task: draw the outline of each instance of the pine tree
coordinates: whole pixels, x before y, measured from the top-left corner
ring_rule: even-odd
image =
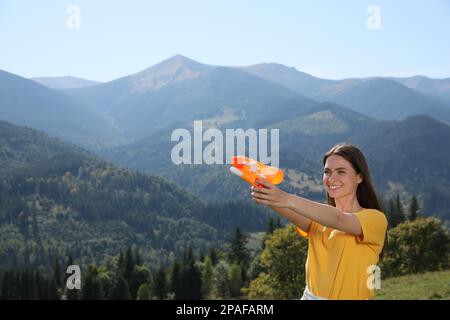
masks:
[[[224,299],[228,299],[230,295],[230,281],[228,269],[228,265],[223,261],[221,261],[217,264],[216,269],[216,290],[218,297]]]
[[[44,283],[43,278],[39,269],[36,269],[33,276],[33,280],[34,284],[33,286],[35,289],[34,294],[33,294],[35,299],[42,299],[42,298],[44,295],[43,291],[44,285]]]
[[[9,299],[15,300],[20,299],[20,276],[18,271],[12,270],[10,274],[10,279],[8,279],[9,283]]]
[[[127,281],[122,277],[119,277],[115,283],[112,287],[108,295],[107,299],[112,300],[130,300],[132,299]]]
[[[187,299],[196,300],[201,300],[202,298],[202,287],[201,274],[198,268],[195,264],[194,260],[189,266],[189,267],[186,274],[189,276],[189,282],[188,280],[189,286],[185,287],[187,288],[191,287],[191,289],[188,293]]]
[[[201,274],[196,265],[195,264],[195,259],[190,245],[186,251],[185,249],[183,262],[181,268],[180,289],[180,293],[181,299],[185,299],[200,300],[202,297],[202,293]]]
[[[394,227],[395,227],[394,221],[395,207],[395,203],[393,199],[394,198],[390,198],[388,203],[387,214],[387,218],[389,227],[393,228]]]
[[[395,201],[392,197],[389,201],[387,216],[389,225],[392,228],[394,228],[405,221],[405,216],[403,212],[403,208],[400,200],[400,196],[398,193],[395,199]]]
[[[48,291],[46,295],[48,300],[60,300],[60,297],[57,284],[53,276],[52,278],[47,280],[48,285],[47,289]]]
[[[135,262],[135,258],[132,250],[131,247],[129,247],[126,252],[125,257],[125,272],[124,277],[127,282],[130,283],[132,272],[136,263]]]
[[[27,299],[26,296],[26,289],[27,281],[26,276],[24,270],[20,270],[22,271],[17,271],[19,279],[19,286],[18,299],[23,300]]]
[[[25,268],[29,268],[30,266],[30,258],[31,254],[27,239],[26,241],[25,239],[25,245],[23,253],[23,257],[24,265]]]
[[[267,230],[266,233],[266,234],[270,235],[273,234],[273,233],[275,229],[275,223],[273,218],[271,217],[269,217]]]
[[[396,199],[395,206],[396,204],[396,213],[400,216],[404,217],[405,216],[404,214],[403,207],[400,200],[400,196],[401,195],[397,194]]]
[[[215,296],[213,290],[215,286],[215,275],[214,268],[212,263],[212,259],[208,256],[206,256],[204,264],[204,267],[202,275],[202,294],[205,299],[209,299]]]
[[[170,289],[174,294],[174,299],[178,300],[181,299],[182,295],[181,284],[181,272],[179,262],[175,261],[172,268],[170,279]]]
[[[211,247],[209,250],[209,256],[211,260],[213,266],[215,266],[218,262],[219,260],[217,250],[215,248]]]
[[[269,271],[265,267],[261,265],[260,260],[261,253],[265,250],[263,248],[262,250],[258,250],[253,257],[251,262],[250,262],[248,270],[248,280],[253,280],[257,278],[262,272],[266,273]]]
[[[0,287],[1,290],[0,291],[1,295],[0,296],[1,300],[6,300],[10,299],[10,294],[11,290],[9,280],[11,276],[9,271],[7,270],[5,270],[2,275]]]
[[[40,292],[38,299],[41,300],[49,300],[49,282],[47,278],[46,278],[44,274],[41,279],[41,282],[39,290]]]
[[[53,268],[54,274],[54,278],[57,286],[59,289],[62,285],[62,275],[60,265],[58,259],[55,259]]]
[[[84,277],[84,281],[81,288],[81,299],[84,300],[100,300],[104,298],[104,294],[101,282],[96,273],[95,270],[89,270],[88,274]]]
[[[125,258],[123,254],[123,252],[120,252],[117,265],[118,275],[118,277],[126,277],[126,263]]]
[[[183,259],[185,263],[189,261],[193,261],[194,259],[193,251],[191,246],[188,246],[187,250],[186,248],[183,254]]]
[[[413,195],[409,206],[408,213],[408,217],[410,221],[414,221],[417,218],[419,214],[420,208],[417,198],[415,195]]]
[[[24,299],[28,300],[33,299],[33,291],[34,293],[32,274],[30,270],[26,269],[21,272],[21,288],[20,299]]]
[[[278,217],[276,218],[275,229],[279,229],[283,227],[281,221],[280,217]]]
[[[235,263],[243,265],[247,265],[249,261],[250,257],[249,251],[246,247],[247,242],[247,238],[241,231],[239,227],[236,227],[233,240],[231,244],[230,261],[231,263]]]
[[[18,220],[18,224],[19,230],[22,234],[25,239],[29,239],[28,224],[28,215],[27,213],[22,211],[22,212],[19,213]]]
[[[156,273],[154,279],[154,290],[153,290],[158,300],[163,300],[166,298],[167,294],[167,284],[165,271],[162,264]]]
[[[230,266],[230,281],[229,286],[230,296],[232,299],[236,299],[240,298],[241,294],[240,289],[243,283],[242,282],[241,273],[241,269],[240,265],[236,264],[234,264]]]
[[[398,224],[402,223],[405,221],[405,217],[402,211],[402,208],[399,195],[397,195],[395,201],[392,197],[389,201],[388,210],[388,221],[389,225],[391,228],[395,228]]]
[[[32,216],[32,228],[33,238],[37,240],[39,243],[39,231],[37,219],[37,215],[36,212],[33,211]]]
[[[142,265],[142,259],[140,254],[139,249],[137,246],[134,251],[134,259],[135,265]]]

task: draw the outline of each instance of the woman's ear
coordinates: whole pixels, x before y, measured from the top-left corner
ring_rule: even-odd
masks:
[[[361,173],[357,175],[357,183],[360,184],[363,180],[362,174]]]

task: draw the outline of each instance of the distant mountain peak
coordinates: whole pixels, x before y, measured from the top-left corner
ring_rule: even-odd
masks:
[[[448,125],[428,115],[424,114],[416,114],[418,115],[413,115],[406,118],[401,121],[400,123],[409,124],[419,124],[423,126],[430,125],[434,127],[439,126],[444,126],[448,127]]]
[[[298,70],[293,66],[289,67],[285,65],[277,63],[260,63],[262,64],[257,64],[239,68],[241,70],[262,78],[282,85],[290,89],[306,96],[317,89],[319,87],[332,84],[335,81],[331,80],[318,78],[310,74]]]
[[[248,72],[253,73],[269,74],[272,73],[286,72],[288,73],[292,72],[292,75],[299,76],[301,76],[311,78],[315,78],[315,77],[307,73],[298,70],[293,66],[289,67],[285,65],[277,63],[262,63],[258,64],[252,65],[246,67],[242,67],[242,69]]]
[[[175,54],[177,55],[172,56],[161,62],[162,63],[166,62],[169,63],[169,62],[174,63],[191,63],[195,64],[204,65],[201,63],[196,61],[185,56],[180,54]]]
[[[165,86],[181,81],[197,77],[215,67],[214,66],[203,64],[179,54],[178,54],[159,63],[133,75],[129,76],[129,78],[135,91],[139,92],[153,90],[157,90]]]
[[[413,79],[419,79],[423,80],[428,79],[426,80],[431,80],[429,77],[421,75],[417,75],[410,77]]]

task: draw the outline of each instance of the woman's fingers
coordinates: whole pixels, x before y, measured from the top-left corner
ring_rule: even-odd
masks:
[[[269,205],[269,202],[266,200],[255,199],[255,202],[259,204],[265,205]]]
[[[267,180],[258,178],[255,182],[258,184],[259,184],[267,188],[269,188],[274,187],[272,186],[274,185],[267,181]]]
[[[252,192],[252,195],[254,199],[255,199],[272,200],[272,196],[268,194],[260,193],[256,192]]]
[[[253,196],[253,199],[256,203],[261,204],[269,204],[270,202],[270,200],[260,196],[256,197],[257,196]]]
[[[252,186],[251,189],[252,190],[251,194],[253,198],[253,199],[256,203],[266,205],[270,205],[273,200],[273,185],[267,181],[263,179],[259,179],[255,182],[262,187],[256,186]]]
[[[262,188],[255,187],[253,190],[254,193],[265,194],[270,194],[271,192],[271,190],[270,189]]]
[[[255,202],[259,204],[276,207],[282,207],[287,205],[286,200],[285,193],[280,189],[274,185],[270,183],[265,180],[257,180],[257,184],[262,187],[252,186],[251,190],[252,190],[251,194]]]

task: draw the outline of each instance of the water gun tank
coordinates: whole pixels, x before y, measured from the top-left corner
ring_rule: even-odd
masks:
[[[284,174],[282,170],[278,168],[270,166],[265,165],[253,159],[242,156],[235,156],[231,158],[232,167],[230,169],[231,172],[247,182],[255,186],[258,185],[254,182],[259,178],[262,178],[266,180],[275,185],[281,183],[284,179]]]

